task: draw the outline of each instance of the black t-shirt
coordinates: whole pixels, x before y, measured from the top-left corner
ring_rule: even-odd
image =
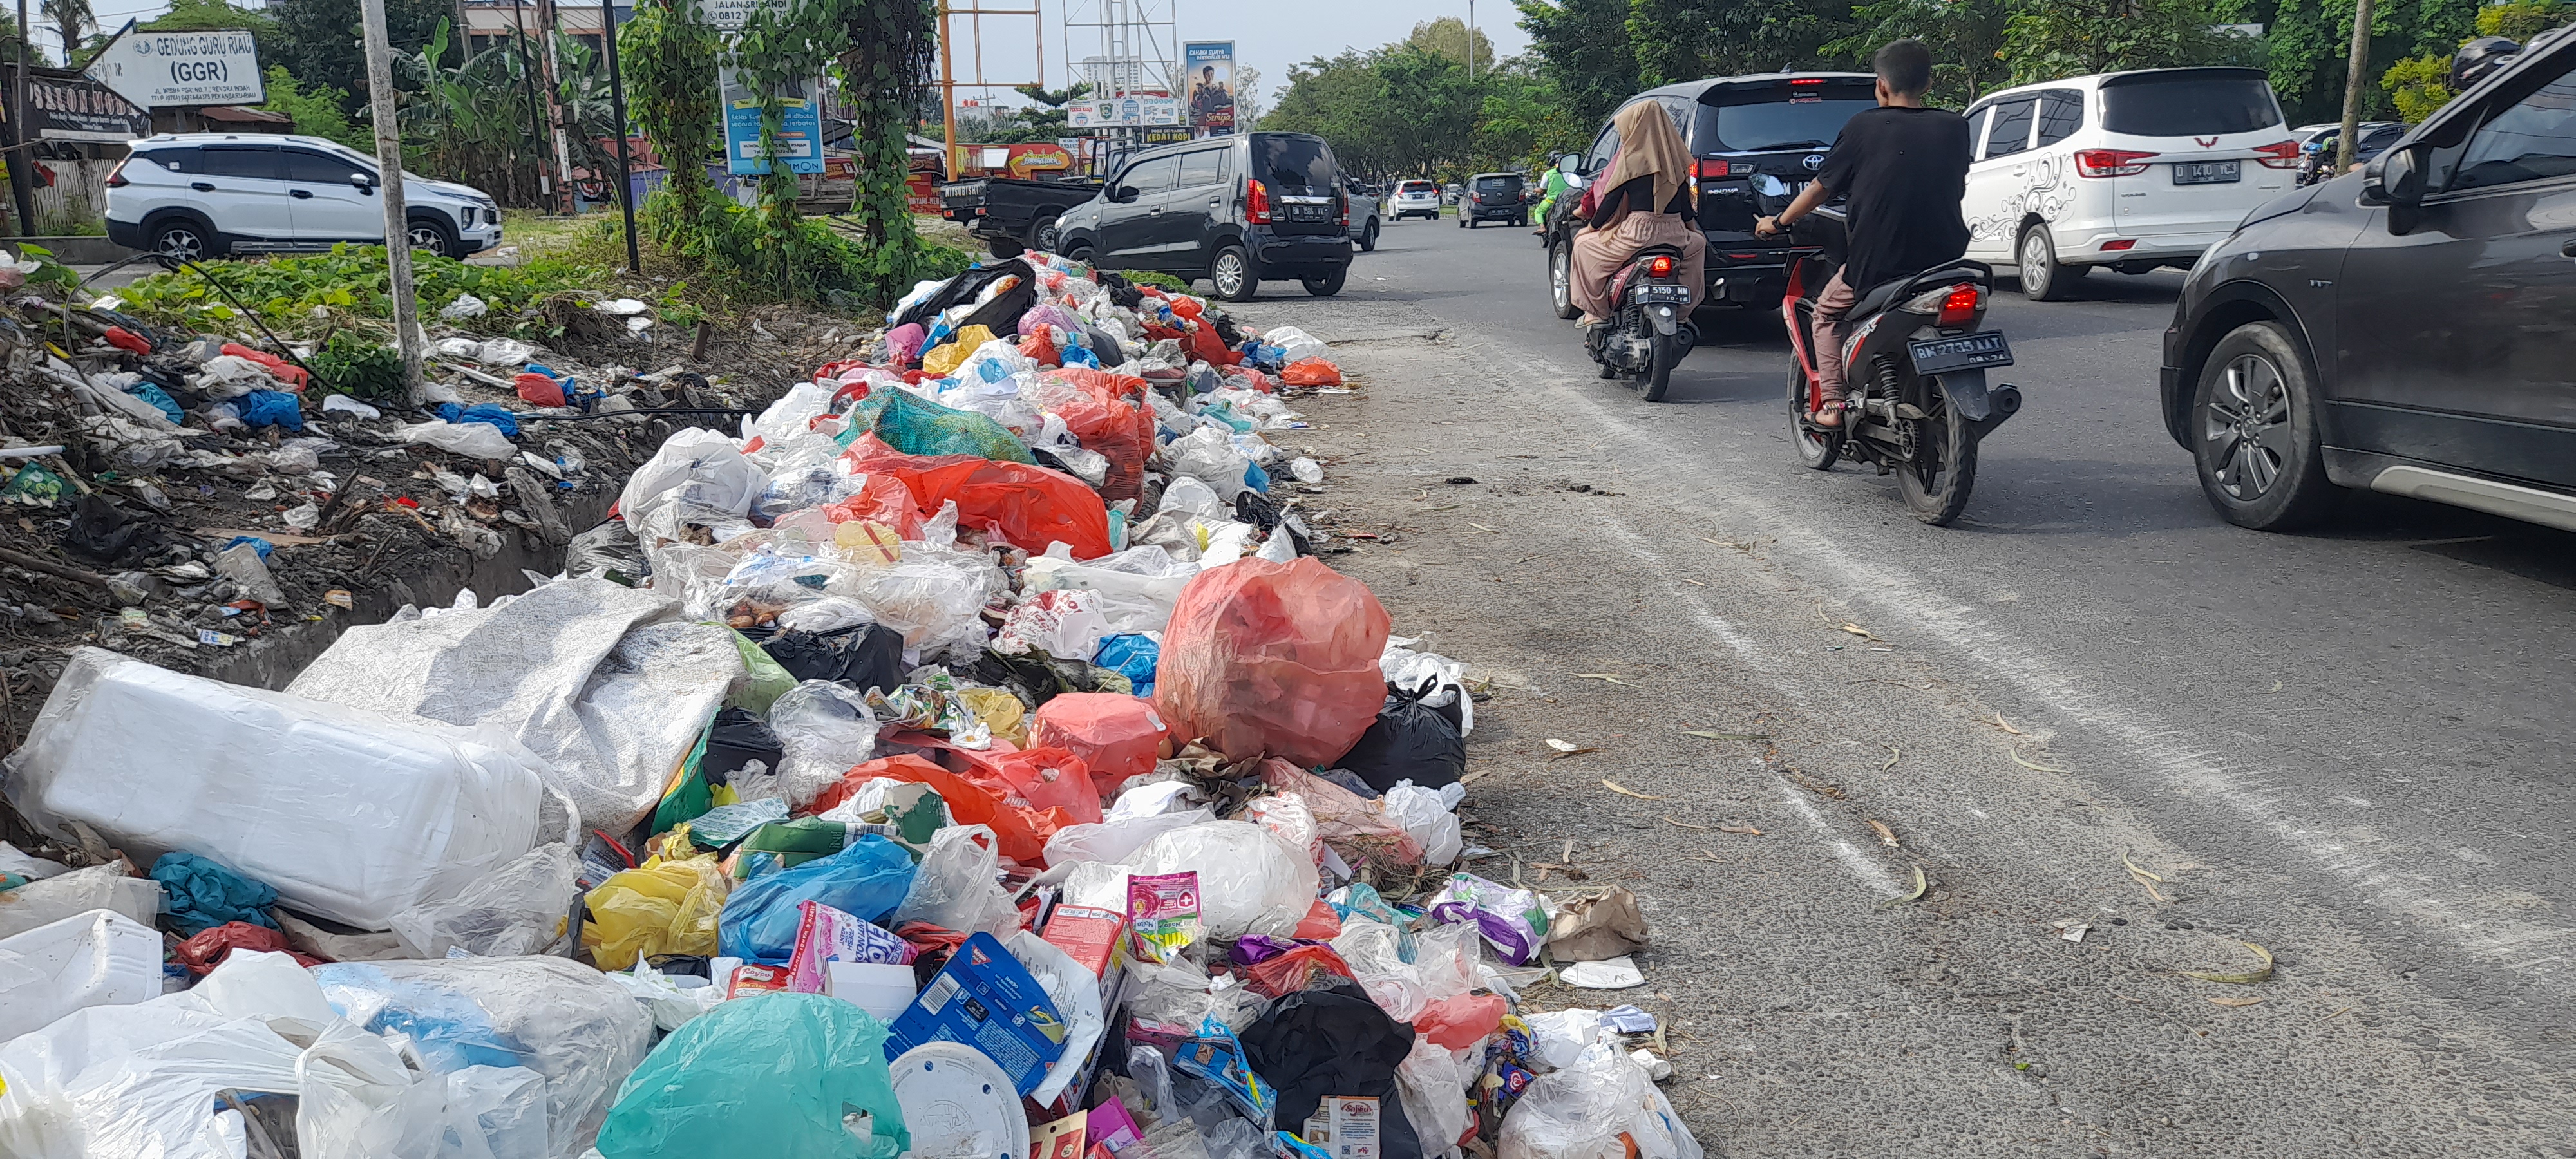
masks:
[[[1881,283],[1915,274],[1963,256],[1969,236],[1961,208],[1971,149],[1965,118],[1945,110],[1885,106],[1861,112],[1847,121],[1817,175],[1827,189],[1848,196],[1849,252],[1843,280],[1862,293]]]

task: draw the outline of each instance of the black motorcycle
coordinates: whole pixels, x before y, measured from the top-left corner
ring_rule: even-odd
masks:
[[[1882,475],[1895,472],[1905,501],[1918,520],[1945,527],[1962,513],[1974,484],[1979,441],[2019,410],[2022,396],[2013,384],[1987,385],[1987,371],[2014,363],[2003,333],[1980,328],[1991,290],[1992,267],[1968,259],[1867,289],[1845,316],[1843,343],[1847,398],[1841,426],[1824,428],[1813,421],[1817,386],[1811,324],[1814,306],[1841,253],[1842,213],[1826,206],[1796,223],[1796,239],[1821,247],[1793,261],[1782,309],[1793,350],[1788,379],[1794,443],[1805,466],[1827,471],[1842,457],[1875,464]]]
[[[1666,399],[1672,369],[1695,343],[1698,334],[1690,319],[1700,287],[1684,283],[1685,262],[1682,252],[1674,246],[1648,246],[1631,257],[1613,279],[1606,295],[1617,307],[1606,325],[1592,327],[1586,338],[1587,348],[1599,367],[1601,379],[1627,378],[1640,389],[1644,401],[1661,402]]]

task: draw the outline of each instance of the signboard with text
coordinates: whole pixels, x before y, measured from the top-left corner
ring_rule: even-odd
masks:
[[[728,172],[736,176],[768,173],[772,160],[783,160],[790,172],[801,174],[822,173],[823,167],[819,90],[813,81],[806,82],[797,93],[782,98],[781,126],[774,135],[774,152],[762,151],[762,98],[736,68],[726,67],[719,69],[719,94],[723,112]]]
[[[117,143],[136,140],[150,134],[150,114],[89,76],[60,70],[30,68],[27,77],[28,121],[38,139],[55,141]],[[0,90],[4,90],[14,69],[0,65]]]
[[[183,106],[254,105],[265,101],[264,81],[252,32],[219,30],[180,32],[129,32],[100,53],[83,71],[133,104],[146,109]]]
[[[1067,104],[1069,127],[1077,129],[1110,128],[1182,124],[1181,101],[1175,97],[1131,95],[1102,98],[1086,98]]]
[[[1221,134],[1231,132],[1235,129],[1236,108],[1234,42],[1189,42],[1184,44],[1185,86],[1189,125]]]

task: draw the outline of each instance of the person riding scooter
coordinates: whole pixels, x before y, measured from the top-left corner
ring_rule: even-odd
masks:
[[[1576,234],[1572,244],[1570,290],[1587,330],[1606,325],[1618,308],[1609,298],[1609,285],[1628,259],[1649,246],[1671,246],[1683,255],[1681,283],[1698,295],[1704,286],[1706,239],[1688,220],[1693,208],[1692,158],[1669,114],[1657,100],[1639,100],[1618,111],[1613,122],[1619,143],[1602,177],[1586,186],[1577,212],[1590,223]]]
[[[1845,265],[1823,288],[1815,306],[1813,329],[1819,401],[1812,420],[1820,427],[1841,426],[1847,386],[1839,332],[1846,314],[1866,289],[1948,263],[1964,255],[1969,235],[1960,209],[1972,150],[1966,120],[1956,113],[1924,107],[1923,99],[1931,81],[1932,57],[1924,43],[1910,38],[1889,43],[1874,55],[1878,107],[1848,120],[1812,182],[1777,216],[1761,218],[1754,227],[1758,236],[1775,236],[1836,194],[1848,196],[1848,251]]]

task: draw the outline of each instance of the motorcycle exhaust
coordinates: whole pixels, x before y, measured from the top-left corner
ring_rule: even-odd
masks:
[[[2007,383],[1996,386],[1990,394],[1990,405],[1997,416],[2008,417],[2016,413],[2022,406],[2022,396],[2017,386]]]
[[[1683,320],[1678,327],[1677,334],[1680,340],[1682,353],[1686,354],[1699,345],[1700,333],[1695,324],[1688,320]]]

